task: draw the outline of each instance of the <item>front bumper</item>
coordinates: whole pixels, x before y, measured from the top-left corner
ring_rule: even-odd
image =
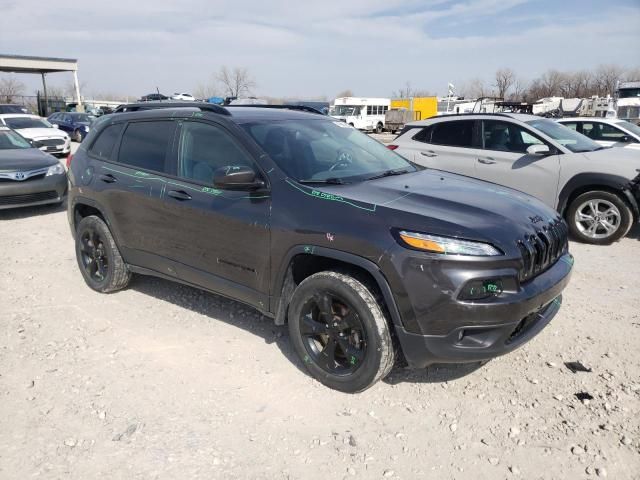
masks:
[[[558,312],[562,301],[561,293],[570,281],[573,259],[570,254],[565,254],[551,268],[519,287],[518,291],[495,297],[491,302],[462,302],[456,299],[450,299],[448,308],[441,304],[437,309],[441,314],[448,310],[455,313],[447,318],[446,331],[442,332],[444,325],[438,322],[438,334],[415,333],[406,330],[403,326],[397,325],[395,331],[406,359],[410,367],[421,368],[434,363],[459,363],[485,360],[509,353],[530,340],[548,324]]]
[[[59,174],[50,176],[36,177],[23,181],[0,181],[0,210],[14,208],[49,204],[62,202],[67,192],[67,179],[66,174]]]

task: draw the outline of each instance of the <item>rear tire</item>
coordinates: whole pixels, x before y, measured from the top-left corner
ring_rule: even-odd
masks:
[[[80,130],[75,130],[73,134],[72,139],[78,143],[81,143],[83,139],[83,138],[82,134]]]
[[[571,202],[566,214],[566,219],[573,237],[583,242],[596,245],[607,245],[617,241],[627,234],[633,224],[633,214],[626,202],[616,194],[605,191],[592,191],[580,195]]]
[[[299,284],[293,294],[289,307],[288,322],[291,341],[297,354],[310,374],[326,386],[347,393],[354,393],[366,390],[389,373],[394,365],[395,354],[388,322],[383,308],[374,295],[363,283],[348,275],[331,271],[324,271],[312,275]]]
[[[79,268],[87,285],[94,290],[103,293],[108,293],[125,288],[130,281],[131,275],[120,253],[108,227],[102,219],[96,216],[89,216],[82,219],[78,225],[76,232],[76,255]]]

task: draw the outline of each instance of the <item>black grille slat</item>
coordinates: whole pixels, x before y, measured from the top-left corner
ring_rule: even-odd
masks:
[[[36,146],[55,146],[55,147],[64,145],[65,141],[64,139],[44,139],[36,141],[35,142]]]
[[[558,219],[547,224],[540,229],[536,230],[535,234],[529,234],[517,242],[517,246],[520,251],[523,263],[519,278],[521,282],[530,280],[550,267],[568,250],[568,230],[563,220]]]
[[[0,205],[17,205],[36,202],[50,200],[54,200],[58,198],[58,195],[56,191],[48,191],[44,192],[40,192],[31,194],[27,194],[6,196],[0,196]]]

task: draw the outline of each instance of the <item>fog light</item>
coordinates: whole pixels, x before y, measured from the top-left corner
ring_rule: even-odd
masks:
[[[500,295],[503,291],[502,279],[490,279],[488,280],[474,280],[467,283],[463,288],[459,296],[459,299],[464,300],[482,300]]]

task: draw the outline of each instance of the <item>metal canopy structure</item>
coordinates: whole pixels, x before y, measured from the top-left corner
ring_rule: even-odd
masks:
[[[74,80],[74,88],[77,104],[76,110],[83,111],[81,101],[79,85],[77,73],[78,67],[77,59],[71,59],[47,57],[8,55],[0,54],[0,72],[7,72],[25,74],[40,74],[42,78],[45,101],[45,105],[47,105],[47,92],[45,75],[50,73],[67,72],[72,72]]]

